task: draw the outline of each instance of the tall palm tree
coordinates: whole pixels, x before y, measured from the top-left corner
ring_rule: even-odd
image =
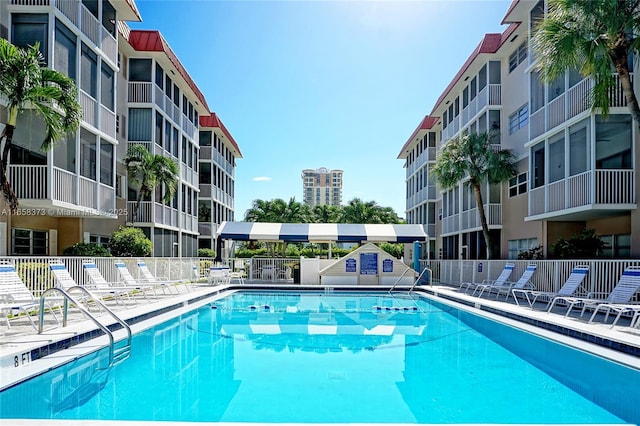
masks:
[[[164,186],[165,191],[162,199],[166,203],[170,202],[174,195],[178,184],[178,166],[174,160],[160,155],[154,155],[149,152],[147,148],[142,145],[131,145],[124,159],[124,164],[126,165],[129,182],[139,186],[136,202],[132,213],[133,221],[136,221],[137,215],[141,201],[145,198],[149,198],[156,187],[160,185]]]
[[[335,223],[339,220],[341,208],[337,206],[324,204],[314,206],[312,210],[313,214],[314,222],[321,223]]]
[[[354,198],[345,205],[342,210],[342,221],[345,223],[368,224],[375,224],[382,223],[381,216],[381,207],[374,201],[364,202],[358,198]]]
[[[484,203],[482,198],[481,187],[482,183],[499,184],[507,181],[516,174],[515,163],[515,156],[511,150],[503,149],[497,150],[492,147],[490,134],[486,133],[463,134],[449,141],[442,147],[432,171],[440,185],[445,189],[449,189],[458,185],[468,175],[469,184],[473,190],[479,214],[486,246],[487,260],[492,258],[493,246],[484,209]]]
[[[8,179],[8,160],[18,116],[26,109],[32,110],[43,119],[46,129],[45,138],[41,146],[43,151],[49,150],[60,137],[77,129],[81,116],[81,108],[77,100],[78,90],[73,80],[59,72],[43,67],[44,62],[38,43],[26,49],[19,48],[4,39],[0,38],[0,95],[7,99],[8,120],[0,136],[0,187],[11,212],[15,213],[18,206],[18,200]]]
[[[636,34],[640,34],[640,3],[636,0],[548,0],[548,12],[546,18],[537,23],[531,41],[537,60],[536,68],[544,81],[548,82],[562,76],[568,70],[577,70],[585,77],[592,77],[595,83],[592,93],[592,107],[601,109],[602,113],[607,115],[610,107],[610,92],[616,85],[614,70],[617,74],[632,117],[640,129],[640,110],[630,77],[629,58],[632,53],[638,53],[640,44]]]

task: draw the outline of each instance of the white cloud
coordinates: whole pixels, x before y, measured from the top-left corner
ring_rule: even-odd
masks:
[[[252,180],[257,182],[268,181],[272,180],[272,178],[270,177],[263,176],[260,176],[252,178]]]

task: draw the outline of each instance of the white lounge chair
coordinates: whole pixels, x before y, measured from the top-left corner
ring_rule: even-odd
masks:
[[[505,294],[505,301],[508,299],[514,289],[535,289],[535,286],[531,283],[531,279],[537,269],[537,264],[529,264],[526,268],[521,277],[516,282],[506,281],[500,285],[491,284],[478,286],[474,291],[473,295],[475,295],[476,291],[480,290],[478,297],[482,297],[486,290],[488,293],[496,292],[496,300],[501,294]]]
[[[115,289],[101,289],[96,287],[86,286],[82,286],[90,293],[90,298],[85,294],[79,297],[79,301],[84,302],[91,302],[91,300],[96,299],[105,302],[111,299],[117,303],[119,303],[124,298],[128,297],[126,291]],[[79,285],[70,274],[65,264],[59,261],[54,260],[49,263],[49,267],[54,276],[56,282],[56,286],[61,288],[66,291],[67,291],[73,287]]]
[[[17,273],[14,265],[10,263],[0,263],[0,316],[5,319],[8,328],[11,328],[9,314],[15,311],[24,313],[26,317],[37,332],[38,327],[32,317],[30,312],[38,312],[40,307],[40,302],[26,286],[20,277]],[[60,323],[51,305],[47,304],[57,323]]]
[[[170,281],[165,277],[161,277],[157,278],[153,275],[144,261],[138,261],[137,264],[139,271],[142,276],[142,282],[150,284],[163,289],[164,293],[165,289],[172,293],[171,288],[175,288],[177,294],[179,294],[179,290],[177,288],[174,284],[180,281]]]
[[[491,285],[503,285],[509,278],[515,267],[514,263],[506,263],[500,275],[494,280],[486,279],[479,283],[467,282],[461,283],[459,288],[465,292],[465,293],[469,290],[475,290],[478,286]]]
[[[615,296],[610,295],[611,301],[597,304],[591,317],[589,323],[593,322],[600,311],[605,312],[605,323],[610,313],[616,312],[617,314],[610,327],[615,326],[622,315],[628,312],[632,317],[630,325],[635,326],[638,319],[636,316],[640,311],[640,304],[627,304],[638,290],[640,290],[640,267],[628,267],[624,272],[621,279],[612,292],[616,291],[616,289],[620,288]],[[621,301],[612,300],[617,298]]]
[[[600,293],[590,292],[587,297],[557,297],[553,299],[547,311],[551,312],[558,302],[563,302],[567,304],[567,310],[564,316],[568,316],[574,307],[582,307],[580,316],[582,317],[587,308],[596,308],[590,320],[591,323],[600,309],[607,311],[605,321],[608,317],[608,314],[617,306],[628,304],[631,299],[640,287],[640,266],[631,266],[626,268],[617,284],[605,299],[596,297]],[[616,321],[623,312],[619,312]],[[597,307],[601,305],[599,309]]]
[[[110,291],[117,292],[123,297],[135,302],[137,301],[132,296],[133,291],[139,291],[145,299],[149,300],[146,295],[146,291],[150,290],[154,291],[152,287],[146,287],[134,284],[130,285],[119,282],[107,282],[95,263],[92,261],[83,261],[83,268],[88,277],[91,284],[90,286],[86,286],[90,291],[95,289],[100,292],[106,292]]]
[[[580,288],[589,270],[589,266],[585,265],[580,265],[575,267],[574,267],[570,275],[562,286],[557,292],[539,291],[523,289],[513,289],[512,293],[517,304],[520,305],[518,295],[524,298],[532,309],[537,300],[548,301],[545,310],[549,307],[549,305],[555,297],[566,297],[573,296]]]

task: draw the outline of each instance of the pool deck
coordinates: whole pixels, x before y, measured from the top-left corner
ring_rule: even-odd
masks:
[[[491,298],[480,298],[465,294],[450,286],[433,286],[417,287],[415,291],[425,296],[480,315],[485,316],[604,357],[640,370],[640,328],[630,328],[628,319],[621,319],[620,324],[613,327],[602,322],[587,323],[589,316],[579,317],[579,311],[566,318],[563,311],[552,313],[515,304],[512,297],[508,302]],[[78,310],[70,309],[68,327],[58,327],[48,313],[44,332],[39,335],[25,318],[12,319],[12,327],[8,328],[5,324],[0,325],[0,390],[84,355],[98,350],[108,345],[108,339],[93,322],[85,318]],[[326,291],[326,287],[262,282],[254,282],[243,285],[213,286],[200,283],[175,285],[178,294],[158,296],[150,301],[138,300],[135,305],[126,307],[112,304],[107,305],[129,324],[134,334],[204,305],[228,292],[244,288],[273,289],[304,289]],[[387,290],[379,287],[332,286],[330,291],[351,290]],[[12,420],[11,425],[55,424],[52,420],[37,422],[33,420]],[[99,422],[99,424],[115,425],[131,424],[146,425],[154,422]],[[123,328],[113,331],[115,341],[127,337]],[[66,425],[93,424],[97,421],[78,422],[63,420]],[[110,317],[105,315],[98,317],[106,323],[114,324]],[[162,423],[179,425],[184,423]],[[407,289],[397,288],[399,292]]]

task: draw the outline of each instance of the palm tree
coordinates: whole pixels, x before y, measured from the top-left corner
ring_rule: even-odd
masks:
[[[149,198],[153,190],[160,185],[164,186],[165,190],[163,201],[168,204],[173,197],[177,188],[178,180],[178,166],[174,160],[160,155],[154,155],[149,152],[147,148],[142,145],[131,145],[124,160],[127,170],[129,182],[139,185],[137,197],[132,213],[133,221],[136,221],[137,215],[141,201],[145,198]]]
[[[432,170],[439,184],[445,189],[449,189],[458,185],[468,175],[469,184],[473,190],[479,214],[486,246],[487,259],[491,259],[493,247],[485,213],[481,190],[481,185],[486,182],[490,184],[499,184],[507,181],[516,174],[515,163],[515,157],[512,151],[504,149],[497,150],[492,147],[490,134],[486,133],[474,134],[463,134],[447,142],[443,147]]]
[[[382,223],[381,216],[381,207],[374,201],[364,202],[358,198],[354,198],[345,205],[342,210],[342,221],[345,223],[368,224],[375,224]]]
[[[323,204],[314,206],[312,211],[314,219],[313,221],[319,223],[335,223],[338,221],[340,214],[340,207],[332,205]]]
[[[540,21],[535,28],[531,41],[537,59],[536,70],[540,72],[543,81],[550,82],[564,75],[566,70],[577,70],[585,77],[592,77],[595,82],[592,92],[592,107],[601,109],[604,116],[608,114],[610,103],[610,92],[616,85],[614,70],[618,77],[631,114],[636,123],[640,128],[640,110],[630,76],[629,61],[630,55],[639,51],[640,42],[636,37],[640,32],[640,5],[638,0],[548,0],[548,11],[546,19]]]
[[[77,100],[78,90],[73,80],[59,72],[43,67],[44,60],[37,44],[26,49],[19,48],[0,37],[0,95],[7,99],[8,120],[0,136],[0,187],[11,212],[15,213],[18,206],[18,200],[8,179],[8,160],[18,116],[27,108],[32,110],[42,118],[46,127],[46,134],[41,146],[43,151],[49,150],[60,137],[77,129],[81,116],[81,108]]]

